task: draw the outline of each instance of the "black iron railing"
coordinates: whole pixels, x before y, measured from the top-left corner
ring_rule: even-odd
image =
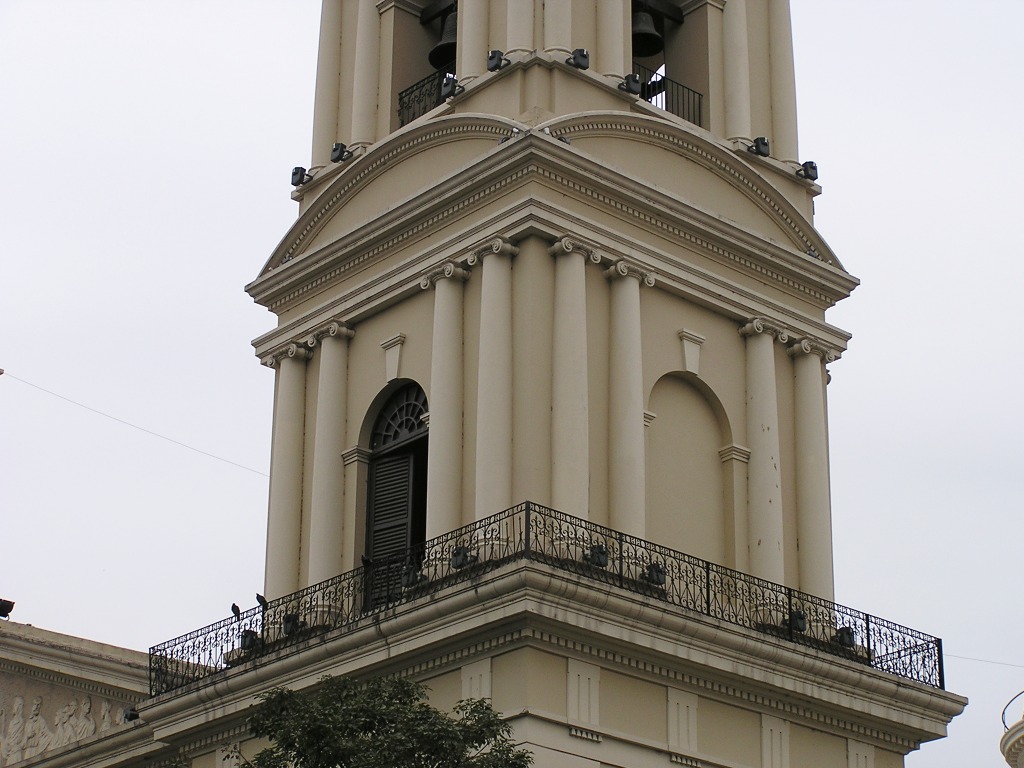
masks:
[[[633,73],[639,77],[641,90],[640,96],[649,103],[699,126],[701,125],[703,95],[677,82],[633,62]]]
[[[408,88],[400,92],[398,98],[398,110],[400,125],[403,126],[435,108],[443,102],[442,93],[442,85],[445,78],[454,73],[454,62],[434,72]]]
[[[193,683],[232,667],[263,658],[320,635],[364,626],[384,612],[397,613],[417,598],[469,580],[513,561],[529,560],[640,595],[931,686],[944,688],[941,640],[898,624],[585,521],[533,503],[528,502],[400,553],[270,602],[266,608],[256,608],[150,648],[150,694],[157,695]]]

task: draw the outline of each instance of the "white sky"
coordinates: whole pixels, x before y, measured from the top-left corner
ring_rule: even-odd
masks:
[[[222,618],[233,600],[249,607],[262,577],[273,373],[259,365],[248,342],[274,324],[243,292],[296,214],[288,182],[291,166],[308,163],[319,0],[0,0],[0,368],[0,559],[0,596],[16,600],[16,621],[140,649]],[[1001,707],[1024,686],[1024,617],[1018,609],[1020,524],[1021,359],[1016,352],[1022,267],[1016,182],[1024,176],[1021,93],[1024,5],[1017,0],[860,0],[793,0],[802,156],[818,161],[824,193],[817,201],[817,226],[862,285],[829,319],[856,335],[846,356],[831,366],[830,400],[837,600],[945,638],[947,688],[972,698],[968,711],[951,725],[951,736],[908,758],[909,768],[1000,767]],[[249,468],[240,469],[107,419],[29,386],[24,381]]]

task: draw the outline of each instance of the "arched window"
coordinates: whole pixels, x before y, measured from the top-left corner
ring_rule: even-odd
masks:
[[[365,555],[373,564],[394,560],[411,547],[422,544],[425,538],[426,520],[427,426],[424,418],[427,412],[426,394],[416,383],[410,383],[395,392],[383,405],[372,429]]]

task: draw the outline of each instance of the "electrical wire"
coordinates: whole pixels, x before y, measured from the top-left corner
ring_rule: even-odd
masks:
[[[57,398],[124,425],[169,442],[181,447],[236,467],[266,477],[270,476],[266,473],[216,455],[132,423],[79,402],[16,376],[0,368],[0,375],[14,380]]]
[[[942,654],[947,658],[953,658],[978,662],[1007,667],[1020,668],[1024,669],[1024,665],[1020,664],[1016,664],[972,657],[961,656],[947,653]]]

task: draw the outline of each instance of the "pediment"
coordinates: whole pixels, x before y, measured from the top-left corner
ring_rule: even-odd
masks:
[[[490,115],[461,114],[442,117],[412,126],[395,134],[337,171],[317,187],[316,178],[307,193],[315,196],[285,235],[260,273],[260,277],[307,253],[317,251],[409,201],[438,193],[437,184],[495,150],[502,139],[511,138],[524,128],[517,122]]]
[[[841,270],[843,266],[809,221],[765,175],[730,149],[676,124],[641,114],[616,112],[592,112],[557,118],[537,128],[570,140],[574,148],[590,157],[616,177],[637,180],[637,185],[674,199],[712,220],[717,218],[738,228],[802,253],[806,253]]]

